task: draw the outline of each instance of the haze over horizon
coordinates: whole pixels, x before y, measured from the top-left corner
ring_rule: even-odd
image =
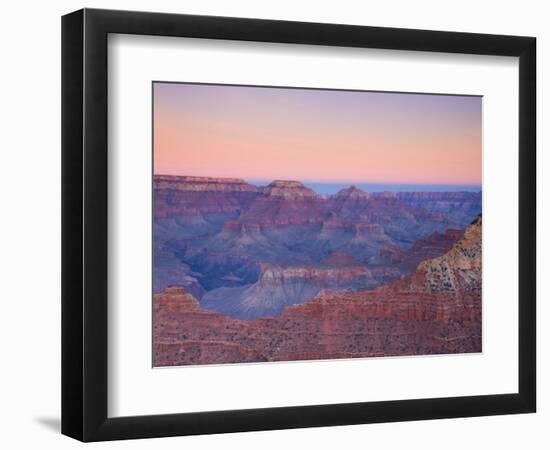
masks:
[[[263,180],[247,179],[240,177],[212,177],[190,174],[154,174],[160,176],[173,176],[228,179],[241,179],[248,183],[257,187],[263,187],[267,186],[274,181],[295,181],[302,182],[303,185],[313,190],[320,195],[332,195],[343,189],[354,187],[366,192],[448,192],[481,192],[483,186],[479,185],[460,185],[438,184],[427,184],[363,183],[344,182],[336,183],[308,182],[303,182],[300,180],[292,180],[288,179],[282,180]]]
[[[257,180],[297,180],[321,193],[330,193],[339,186],[355,185],[365,190],[421,190],[475,190],[481,187],[481,97],[277,88],[169,83],[154,83],[154,173],[159,174],[242,178],[253,183]]]

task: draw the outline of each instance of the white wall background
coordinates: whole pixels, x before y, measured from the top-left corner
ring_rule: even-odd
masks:
[[[10,2],[3,5],[0,42],[2,59],[1,76],[1,190],[2,217],[0,221],[1,277],[0,347],[1,351],[0,394],[0,442],[3,448],[74,448],[81,444],[59,434],[60,396],[60,15],[84,7],[149,10],[171,12],[283,19],[536,36],[538,40],[539,256],[539,279],[548,271],[550,238],[539,233],[549,223],[548,208],[543,208],[543,198],[550,198],[550,183],[542,179],[550,174],[550,159],[542,150],[550,135],[545,123],[544,107],[550,103],[550,31],[546,1],[462,1],[453,3],[427,0],[374,2],[360,1],[299,1],[209,0],[180,2],[163,0],[121,0],[101,1],[89,0],[85,3],[72,1],[40,2]],[[539,283],[539,412],[534,415],[509,416],[249,433],[95,444],[93,448],[178,448],[182,446],[199,449],[296,448],[304,446],[318,448],[353,447],[427,449],[499,448],[503,449],[523,447],[537,449],[549,448],[550,391],[543,380],[550,374],[548,353],[550,312],[542,297],[550,290],[549,277]]]

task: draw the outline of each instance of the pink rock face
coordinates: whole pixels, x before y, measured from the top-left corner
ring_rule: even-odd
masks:
[[[292,200],[300,200],[309,198],[310,199],[316,197],[316,195],[314,191],[304,186],[300,181],[275,180],[266,187],[261,190],[270,197],[277,197]]]
[[[481,352],[481,219],[477,219],[466,231],[463,237],[445,255],[422,262],[412,275],[369,291],[347,293],[324,291],[313,299],[303,304],[289,307],[278,317],[250,320],[232,319],[222,314],[206,311],[200,308],[196,300],[182,288],[169,288],[155,298],[154,333],[154,362],[156,366],[264,361],[349,358],[378,356]],[[298,271],[284,276],[309,276]],[[275,283],[274,275],[267,272],[263,274]]]
[[[182,287],[167,287],[162,294],[159,294],[154,297],[154,301],[155,309],[161,309],[165,311],[176,312],[185,312],[197,310],[199,309],[199,302],[189,293]]]
[[[154,215],[156,219],[175,217],[194,217],[198,220],[203,220],[204,216],[215,214],[238,214],[244,206],[248,205],[260,194],[257,188],[241,179],[235,178],[222,178],[200,177],[157,175],[153,179],[154,201]]]
[[[223,178],[205,177],[185,176],[155,175],[153,182],[153,188],[156,190],[163,190],[165,189],[183,191],[208,191],[215,192],[220,191],[229,192],[258,192],[256,187],[247,183],[243,179],[237,178]]]

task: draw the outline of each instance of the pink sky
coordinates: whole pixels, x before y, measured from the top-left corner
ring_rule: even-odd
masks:
[[[238,177],[250,180],[294,179],[306,182],[329,183],[337,182],[354,183],[481,185],[481,97],[271,88],[165,83],[154,83],[154,173],[224,177]]]

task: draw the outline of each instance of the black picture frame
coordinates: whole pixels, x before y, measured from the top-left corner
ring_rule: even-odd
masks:
[[[532,37],[447,32],[235,18],[84,9],[62,17],[62,433],[83,441],[92,441],[339,425],[536,412],[536,65],[536,39]],[[519,293],[519,392],[490,395],[271,408],[109,418],[107,414],[108,385],[107,368],[107,243],[108,239],[107,214],[107,37],[109,33],[168,36],[350,47],[511,56],[519,57]]]

